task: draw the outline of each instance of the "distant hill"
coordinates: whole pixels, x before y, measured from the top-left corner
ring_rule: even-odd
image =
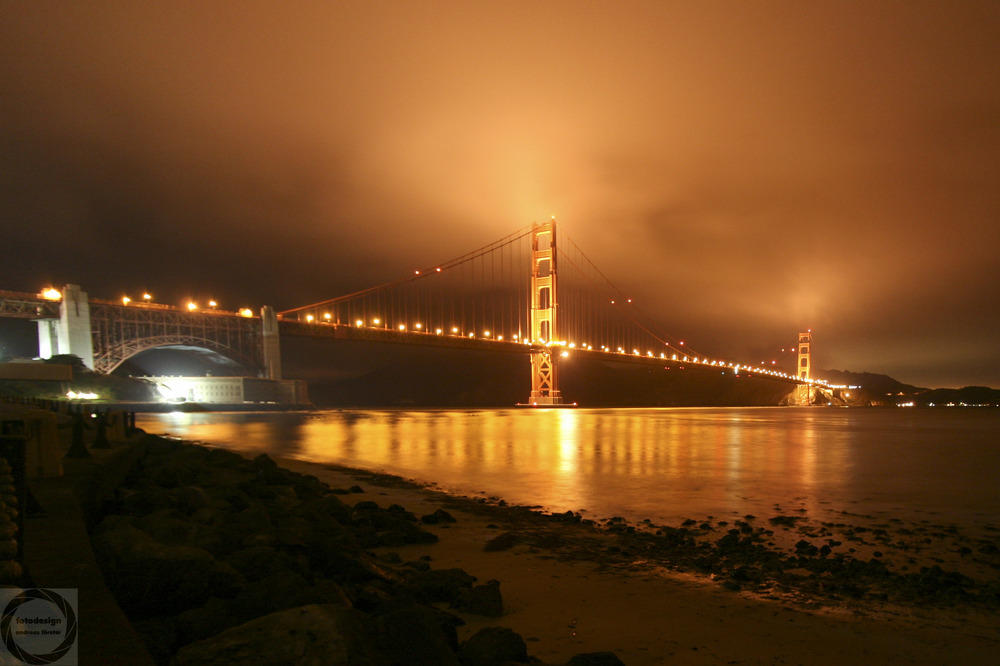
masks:
[[[924,392],[914,397],[914,401],[921,406],[934,405],[938,406],[949,405],[973,405],[978,406],[987,405],[1000,406],[1000,390],[977,386],[969,386],[958,389],[935,389]]]
[[[1000,406],[1000,390],[987,387],[971,386],[958,389],[942,388],[932,389],[905,384],[886,375],[863,372],[859,373],[836,370],[824,370],[816,374],[831,383],[855,386],[861,386],[866,394],[873,398],[877,396],[879,402],[892,404],[894,396],[896,402],[912,402],[918,406],[971,405],[989,405]]]
[[[864,372],[859,373],[839,370],[822,370],[815,375],[833,384],[860,386],[870,392],[884,395],[901,393],[910,394],[922,392],[929,389],[902,383],[887,375]]]

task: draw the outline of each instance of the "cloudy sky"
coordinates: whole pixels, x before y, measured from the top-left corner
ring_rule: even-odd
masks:
[[[148,289],[163,303],[211,294],[225,304],[295,307],[396,278],[418,267],[456,257],[551,214],[598,266],[672,333],[702,352],[756,361],[793,342],[799,329],[815,331],[815,367],[884,373],[923,386],[1000,385],[1000,3],[843,1],[623,2],[26,2],[0,1],[0,290],[35,291],[48,284],[78,283],[93,296],[111,298]]]

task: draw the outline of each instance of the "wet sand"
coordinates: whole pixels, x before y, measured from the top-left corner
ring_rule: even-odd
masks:
[[[951,526],[925,521],[914,523],[834,510],[814,518],[798,507],[775,507],[771,516],[692,517],[687,526],[664,527],[613,520],[589,524],[578,516],[550,517],[524,507],[506,507],[500,498],[456,497],[392,476],[286,459],[279,464],[339,488],[360,485],[366,492],[341,497],[347,503],[370,499],[385,507],[396,503],[421,516],[442,508],[458,519],[454,523],[424,526],[439,537],[439,543],[375,550],[378,557],[405,562],[429,559],[432,568],[460,567],[484,582],[499,579],[505,614],[498,619],[459,614],[467,623],[459,629],[461,641],[485,626],[508,626],[526,638],[531,657],[558,665],[580,652],[613,651],[629,666],[671,663],[708,664],[839,664],[843,663],[1000,664],[1000,616],[997,593],[997,534],[987,527],[979,534],[962,534]],[[823,568],[839,554],[842,562],[869,563],[856,575]],[[684,548],[666,548],[663,542],[685,536]],[[784,556],[785,568],[767,569],[767,561]],[[788,569],[789,557],[803,561],[801,569]]]

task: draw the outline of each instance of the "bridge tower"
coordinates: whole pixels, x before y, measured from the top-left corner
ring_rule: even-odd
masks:
[[[64,287],[61,298],[59,319],[41,319],[37,320],[40,358],[49,358],[58,354],[72,354],[80,358],[86,367],[93,370],[95,368],[90,306],[88,296],[78,285],[70,284]]]
[[[557,341],[556,332],[557,312],[556,227],[554,219],[546,222],[533,224],[532,233],[532,266],[530,315],[531,341],[536,350],[530,354],[532,383],[530,403],[537,405],[554,405],[562,403],[561,393],[558,388],[556,359],[551,344]]]
[[[812,340],[811,329],[809,331],[799,334],[798,357],[797,375],[799,379],[806,380],[810,379],[811,367],[811,344]]]
[[[798,359],[796,373],[799,380],[804,381],[808,381],[811,377],[811,349],[812,337],[811,330],[799,333],[798,348]],[[811,398],[812,386],[808,383],[797,385],[795,395],[795,403],[801,405],[807,405],[811,404]]]

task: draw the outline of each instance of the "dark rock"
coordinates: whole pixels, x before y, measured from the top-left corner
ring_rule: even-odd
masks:
[[[458,601],[468,592],[472,589],[475,577],[458,568],[450,569],[433,569],[428,571],[415,573],[408,580],[409,588],[421,598],[429,602],[445,602],[454,603]]]
[[[279,571],[271,576],[246,584],[236,597],[233,605],[235,614],[242,622],[290,608],[312,604],[320,604],[326,601],[323,596],[313,589],[300,574],[290,571]]]
[[[355,610],[331,605],[311,605],[293,608],[268,615],[227,630],[215,636],[186,646],[177,653],[172,663],[176,666],[190,666],[208,664],[295,664],[299,666],[389,666],[393,662],[387,655],[376,647],[378,634],[371,620]]]
[[[173,623],[159,619],[140,619],[131,622],[137,633],[141,638],[155,663],[160,664],[169,663],[170,659],[180,644],[178,635]]]
[[[398,664],[405,664],[409,666],[459,666],[459,661],[456,654],[457,640],[454,627],[443,623],[438,613],[429,607],[415,605],[409,608],[384,614],[377,619],[377,625],[380,630],[383,650]]]
[[[208,497],[203,488],[196,486],[184,486],[172,490],[169,495],[175,507],[185,515],[189,515],[198,509],[205,507],[208,502]]]
[[[495,552],[507,550],[520,542],[520,537],[514,533],[510,532],[504,532],[489,540],[484,546],[484,551],[489,552]]]
[[[503,607],[499,581],[492,580],[483,585],[474,586],[462,594],[454,605],[455,608],[472,614],[487,617],[500,617],[503,613]]]
[[[241,623],[240,619],[233,613],[230,601],[213,597],[208,600],[204,606],[184,611],[174,618],[174,624],[177,634],[177,642],[182,645],[213,636]]]
[[[351,513],[351,524],[359,530],[356,532],[359,543],[365,548],[380,547],[397,547],[410,544],[433,543],[439,540],[437,536],[419,527],[415,516],[396,504],[388,509],[383,509],[370,500],[356,503]]]
[[[189,544],[194,541],[198,531],[198,526],[188,521],[174,517],[174,512],[170,509],[164,509],[138,518],[133,524],[160,542],[168,544]]]
[[[316,594],[322,599],[324,604],[330,604],[341,605],[347,607],[351,607],[351,602],[343,588],[333,581],[325,578],[317,578],[313,584],[313,588]]]
[[[106,579],[122,608],[138,617],[161,614],[174,614],[187,609],[200,606],[213,594],[220,582],[216,559],[205,550],[189,546],[163,544],[144,532],[129,525],[122,524],[98,534],[93,538],[94,551],[102,563]]]
[[[269,471],[278,469],[277,464],[266,454],[262,453],[252,460],[252,466],[255,471]]]
[[[457,520],[449,513],[441,508],[430,514],[422,516],[420,520],[425,524],[438,524],[453,523]]]
[[[582,653],[574,656],[567,662],[566,666],[625,666],[624,662],[621,661],[614,652],[594,652],[592,653]]]
[[[407,510],[402,506],[398,504],[392,504],[385,510],[397,517],[412,522],[416,523],[417,519],[415,515]]]
[[[249,581],[256,581],[267,577],[289,568],[290,563],[287,556],[270,546],[255,546],[237,550],[229,555],[226,561],[244,576]]]
[[[131,491],[125,490],[119,499],[120,509],[122,513],[135,516],[143,516],[165,508],[170,508],[172,504],[169,494],[162,489],[154,487]]]
[[[351,493],[365,493],[364,489],[357,485],[355,485],[348,488],[348,492]]]
[[[464,666],[503,666],[509,662],[522,663],[528,662],[527,647],[522,637],[511,629],[504,627],[487,627],[480,630],[461,645],[459,655]]]

